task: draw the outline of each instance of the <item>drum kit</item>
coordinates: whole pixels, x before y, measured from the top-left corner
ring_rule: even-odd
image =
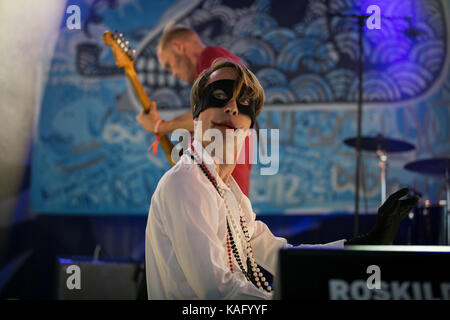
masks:
[[[421,174],[444,178],[446,193],[446,200],[433,203],[428,200],[415,209],[411,216],[416,216],[414,226],[414,244],[435,244],[450,245],[449,228],[449,218],[450,212],[449,208],[450,202],[450,158],[431,158],[410,162],[404,165],[404,169]],[[381,135],[375,136],[360,137],[360,148],[364,151],[375,152],[378,157],[378,165],[380,169],[381,204],[386,200],[386,176],[388,164],[388,154],[410,151],[415,149],[414,145],[404,141],[388,138]],[[357,142],[357,138],[351,138],[344,140],[345,144],[356,149]],[[446,204],[444,209],[442,203]]]

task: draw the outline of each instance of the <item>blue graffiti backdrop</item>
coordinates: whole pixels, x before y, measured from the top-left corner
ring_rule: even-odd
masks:
[[[83,25],[81,30],[67,30],[63,20],[43,97],[38,131],[33,150],[32,185],[32,206],[38,212],[84,214],[146,214],[152,194],[159,179],[169,166],[162,152],[155,156],[145,151],[155,138],[140,128],[134,118],[141,108],[122,71],[116,67],[109,49],[103,45],[101,36],[105,30],[120,30],[137,50],[135,69],[149,96],[156,101],[163,118],[188,110],[190,86],[178,80],[159,66],[155,53],[156,44],[166,23],[172,20],[193,27],[207,45],[220,45],[237,54],[258,75],[267,95],[265,110],[258,120],[261,128],[280,128],[280,157],[278,174],[268,177],[260,174],[261,164],[253,165],[250,200],[259,214],[353,212],[354,192],[354,150],[344,145],[343,140],[356,135],[356,104],[358,93],[358,25],[356,19],[334,16],[365,14],[368,6],[376,4],[381,10],[381,30],[363,28],[364,78],[364,102],[363,135],[381,134],[415,144],[415,151],[389,155],[388,191],[408,184],[424,194],[424,199],[438,200],[443,198],[444,183],[441,179],[408,172],[402,166],[419,158],[450,156],[449,107],[450,97],[448,3],[443,0],[399,0],[219,1],[145,1],[141,0],[79,1]],[[375,210],[380,198],[379,171],[375,154],[363,153],[362,209]]]

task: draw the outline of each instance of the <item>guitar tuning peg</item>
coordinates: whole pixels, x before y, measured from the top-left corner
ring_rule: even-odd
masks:
[[[125,45],[129,46],[127,45],[129,45],[129,41],[125,41]]]
[[[122,38],[123,36],[122,32],[121,34],[120,32],[119,37]]]
[[[137,52],[136,51],[134,48],[132,51],[133,55]]]

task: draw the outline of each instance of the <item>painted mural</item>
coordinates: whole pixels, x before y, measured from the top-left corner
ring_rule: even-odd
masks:
[[[77,1],[82,11],[82,30],[67,30],[62,24],[42,102],[38,129],[33,148],[32,183],[32,205],[35,212],[62,214],[147,214],[151,196],[160,178],[170,167],[162,152],[155,156],[146,150],[155,137],[139,127],[134,118],[141,108],[123,72],[115,66],[112,55],[103,44],[101,36],[105,30],[120,30],[137,50],[135,64],[136,71],[150,98],[156,101],[162,116],[167,118],[188,110],[190,86],[176,79],[158,64],[155,52],[157,42],[165,25],[171,21],[192,27],[199,33],[205,44],[223,46],[238,55],[259,78],[267,96],[265,108],[257,121],[262,129],[280,129],[278,172],[274,175],[260,175],[262,163],[253,165],[250,200],[258,214],[300,214],[342,212],[352,213],[354,200],[355,150],[343,143],[345,139],[356,136],[356,108],[359,80],[358,73],[359,37],[362,33],[363,73],[363,136],[373,136],[379,134],[413,144],[415,150],[388,155],[388,192],[401,186],[411,186],[423,195],[423,199],[438,200],[445,198],[443,179],[404,170],[404,164],[420,159],[450,156],[450,76],[448,72],[449,56],[449,2],[442,0],[395,0],[223,1],[145,1],[141,0],[103,1]],[[360,210],[375,211],[380,201],[380,174],[375,153],[363,152]],[[354,15],[365,15],[367,7],[375,3],[381,10],[381,29],[369,29],[365,24],[361,30]],[[275,152],[267,145],[266,152]]]

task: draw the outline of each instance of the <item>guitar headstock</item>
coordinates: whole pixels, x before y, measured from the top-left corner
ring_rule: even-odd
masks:
[[[124,38],[122,33],[106,31],[103,35],[103,40],[106,45],[110,46],[115,58],[116,63],[119,68],[125,68],[133,67],[134,57],[136,50],[132,49],[129,45],[129,41]]]

